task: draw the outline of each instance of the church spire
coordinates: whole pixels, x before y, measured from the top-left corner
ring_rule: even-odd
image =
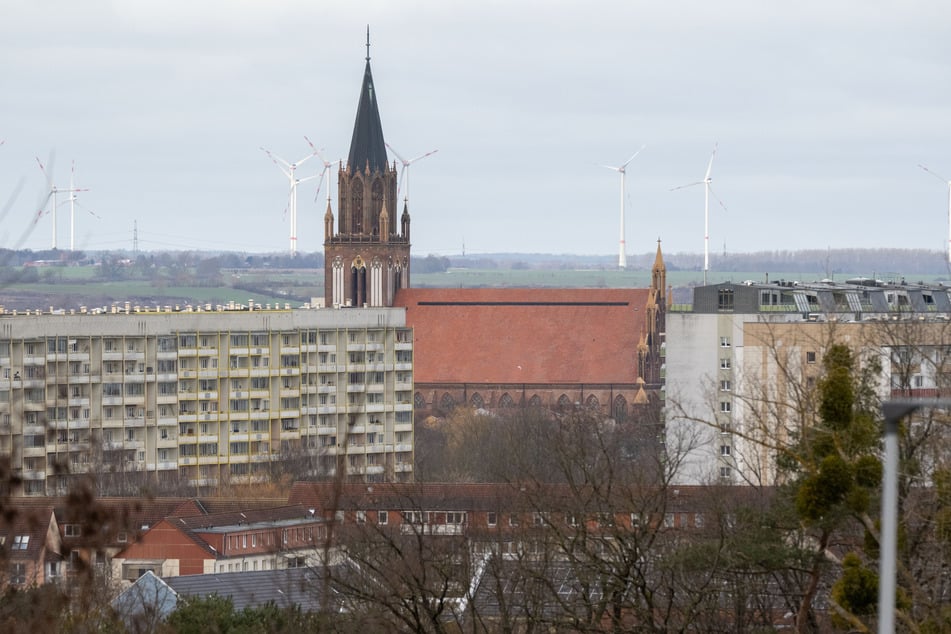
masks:
[[[348,160],[348,165],[351,171],[362,171],[369,168],[370,173],[385,171],[388,162],[382,127],[370,65],[370,56],[369,51],[370,43],[368,26],[367,31],[367,50],[365,72],[353,132]]]

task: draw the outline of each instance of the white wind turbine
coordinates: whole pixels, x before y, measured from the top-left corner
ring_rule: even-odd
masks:
[[[711,187],[712,179],[712,166],[717,150],[717,143],[715,143],[703,181],[698,181],[672,188],[671,191],[687,188],[697,185],[704,185],[705,189],[704,226],[704,284],[706,284],[709,267],[709,200],[712,195],[724,210],[727,210],[722,201],[713,192]]]
[[[642,145],[629,159],[620,166],[601,165],[604,167],[619,172],[621,180],[620,229],[618,268],[622,269],[626,269],[626,250],[625,227],[625,192],[626,168],[633,160],[647,145]]]
[[[951,181],[931,170],[922,164],[917,164],[921,169],[939,179],[947,184],[949,191],[949,241],[948,256],[949,264],[951,264]]]
[[[296,169],[302,164],[314,156],[313,152],[305,157],[293,163],[291,163],[274,154],[262,146],[260,149],[273,161],[289,180],[290,188],[289,196],[290,220],[290,252],[292,256],[297,254],[297,184],[307,181],[317,177],[317,174],[301,179],[296,178]]]
[[[326,175],[328,184],[327,193],[327,203],[329,208],[331,201],[331,196],[330,175],[329,173],[333,163],[326,160],[325,158],[306,135],[304,140],[309,144],[313,151],[313,154],[317,156],[321,161],[323,165],[323,170],[319,173],[320,181],[319,179],[314,201],[316,202],[321,188],[324,176]]]
[[[52,198],[51,212],[52,218],[52,236],[51,249],[58,249],[57,234],[57,206],[57,194],[62,193],[66,193],[70,195],[71,200],[74,200],[74,193],[88,191],[87,189],[78,189],[73,187],[71,178],[71,183],[68,189],[59,189],[53,184],[51,175],[47,173],[46,169],[38,157],[35,157],[40,169],[46,178],[49,190],[40,206],[34,219],[34,224],[38,223],[39,220],[46,212],[44,208],[46,204]],[[71,232],[72,230],[72,215],[71,217]],[[70,247],[72,250],[72,241]]]
[[[75,206],[79,206],[95,218],[100,219],[102,218],[97,214],[77,201],[76,192],[89,191],[88,189],[78,189],[74,187],[74,177],[75,167],[74,162],[71,163],[70,186],[69,192],[70,214],[70,251],[75,250]]]
[[[398,186],[398,192],[397,196],[399,197],[399,191],[403,189],[403,182],[405,176],[405,183],[404,202],[408,203],[409,181],[409,167],[415,162],[438,152],[438,148],[408,160],[404,158],[389,144],[385,143],[386,147],[392,151],[400,161],[402,165],[400,176],[400,182]]]

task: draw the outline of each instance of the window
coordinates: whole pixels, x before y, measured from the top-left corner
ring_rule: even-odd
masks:
[[[720,383],[720,391],[728,392],[731,391],[732,386],[730,380],[721,380]]]
[[[11,565],[10,574],[10,583],[13,585],[26,585],[26,563],[15,563]]]
[[[81,526],[78,524],[66,524],[64,527],[64,535],[67,537],[81,537]]]
[[[919,374],[913,376],[913,388],[920,388],[924,387],[924,377]]]
[[[732,311],[734,308],[734,290],[731,288],[718,289],[718,304],[717,306],[718,310],[728,310]]]
[[[355,519],[356,517],[356,522],[359,524],[364,524],[366,521],[366,512],[362,510],[358,510],[357,509]]]
[[[729,479],[731,475],[731,469],[728,467],[720,467],[720,477],[723,479]]]
[[[27,550],[29,544],[30,536],[28,535],[15,535],[11,550]]]
[[[497,512],[487,512],[487,526],[493,527],[497,525]]]
[[[388,511],[384,510],[380,510],[382,511],[378,511],[377,518],[378,516],[378,522],[380,525],[384,525],[388,524]]]
[[[720,404],[720,411],[724,413],[728,413],[731,412],[732,408],[732,403],[728,401],[721,401]]]
[[[519,520],[517,515],[511,514],[513,515],[510,515],[508,520],[510,528],[511,527],[515,527],[519,526]]]
[[[814,351],[807,351],[806,354],[806,361],[808,364],[812,364],[816,363],[816,352]]]
[[[731,368],[731,359],[729,358],[721,358],[720,361],[720,369],[726,370]]]
[[[731,454],[731,449],[730,445],[721,445],[720,448],[720,452],[721,456],[730,456]]]
[[[730,337],[720,337],[720,347],[724,348],[728,348],[731,347]]]

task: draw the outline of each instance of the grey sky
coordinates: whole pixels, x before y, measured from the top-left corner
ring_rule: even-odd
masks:
[[[68,187],[70,160],[76,160],[76,186],[90,188],[79,200],[103,219],[77,214],[77,245],[87,249],[132,247],[132,221],[137,221],[141,249],[186,248],[280,251],[287,250],[286,179],[258,148],[262,145],[290,161],[307,155],[306,134],[334,160],[347,156],[364,64],[366,24],[370,24],[372,67],[387,141],[407,158],[438,147],[440,151],[410,167],[414,254],[500,251],[617,254],[620,176],[598,165],[619,165],[643,144],[648,145],[627,169],[627,252],[651,252],[659,236],[667,253],[703,251],[703,187],[670,192],[669,188],[702,179],[714,142],[719,142],[712,187],[729,211],[710,205],[710,246],[713,253],[834,247],[903,247],[945,250],[948,238],[948,187],[916,167],[919,162],[951,178],[951,6],[941,0],[888,2],[644,1],[592,2],[358,2],[150,0],[101,1],[3,0],[0,14],[0,194],[5,201],[22,177],[25,185],[0,226],[2,246],[49,247],[52,228],[48,215],[28,230],[45,185],[34,159],[55,153],[54,183]],[[313,181],[299,186],[299,250],[320,251],[325,192],[316,204]],[[68,246],[67,206],[59,207],[59,245]],[[320,168],[316,158],[302,167],[299,176]]]

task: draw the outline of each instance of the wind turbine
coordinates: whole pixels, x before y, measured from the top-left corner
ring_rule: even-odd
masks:
[[[69,191],[70,214],[70,251],[75,250],[75,206],[78,205],[90,214],[100,220],[100,216],[77,201],[76,192],[90,191],[87,189],[78,189],[74,187],[74,176],[75,169],[74,160],[71,164],[70,185]]]
[[[714,194],[711,187],[712,179],[711,175],[712,171],[712,167],[717,150],[717,143],[715,143],[703,181],[698,181],[672,188],[671,191],[687,188],[697,185],[704,185],[705,189],[704,234],[704,284],[706,284],[709,267],[709,200],[712,195],[724,210],[726,210],[725,204]]]
[[[34,224],[38,223],[39,219],[47,212],[43,209],[48,201],[52,198],[51,214],[52,216],[52,236],[51,249],[58,249],[57,236],[57,193],[68,193],[73,201],[75,192],[89,191],[86,189],[77,189],[73,187],[71,178],[71,183],[69,189],[58,189],[52,182],[52,178],[38,157],[35,157],[40,169],[46,178],[49,190],[39,208],[34,219]],[[72,215],[71,217],[71,232],[72,230]],[[72,241],[70,247],[72,250]]]
[[[400,161],[402,165],[400,176],[400,182],[398,186],[398,192],[397,196],[399,196],[399,191],[403,189],[404,175],[405,177],[405,187],[404,202],[408,202],[409,182],[409,167],[415,162],[438,152],[438,148],[408,160],[404,158],[391,146],[385,142],[386,147],[392,151]]]
[[[296,178],[296,168],[314,156],[313,152],[305,157],[293,163],[291,163],[274,154],[262,146],[260,149],[273,161],[289,180],[290,186],[289,201],[290,213],[291,217],[290,224],[290,252],[292,256],[297,255],[297,184],[307,181],[317,177],[317,174],[301,179]]]
[[[949,245],[948,254],[949,264],[951,264],[951,181],[931,170],[922,164],[917,164],[921,169],[939,179],[947,184],[949,191]]]
[[[304,136],[305,140],[313,150],[313,154],[317,156],[321,161],[323,165],[323,170],[319,173],[320,178],[315,195],[314,201],[316,202],[323,181],[323,177],[327,175],[328,188],[327,191],[327,199],[328,207],[331,203],[331,192],[329,172],[333,164],[333,163],[326,160],[325,158],[310,140],[307,136]]]
[[[625,229],[625,192],[626,168],[633,160],[647,145],[642,145],[629,159],[620,166],[616,166],[601,165],[603,167],[619,172],[621,180],[620,229],[618,268],[622,269],[626,269],[626,252]]]

